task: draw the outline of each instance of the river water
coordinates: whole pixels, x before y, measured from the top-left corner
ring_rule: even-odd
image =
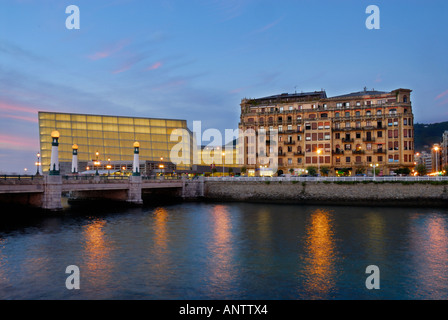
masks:
[[[448,299],[448,209],[285,205],[279,204],[231,203],[181,203],[177,204],[135,208],[101,208],[88,206],[81,209],[73,209],[57,215],[23,217],[0,220],[0,299],[264,299],[271,300],[314,299]],[[66,267],[75,264],[79,269],[80,289],[68,290],[66,286]],[[378,266],[377,279],[380,289],[366,288],[366,279],[371,275],[365,271],[369,265]],[[11,211],[2,213],[3,217],[16,214]]]

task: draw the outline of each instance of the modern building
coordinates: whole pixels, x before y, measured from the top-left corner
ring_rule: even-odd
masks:
[[[362,91],[328,98],[324,90],[312,92],[276,95],[253,99],[242,99],[239,128],[244,132],[251,128],[258,134],[266,132],[267,140],[265,146],[250,143],[250,138],[240,139],[239,152],[250,174],[259,175],[262,167],[259,161],[259,153],[268,155],[278,152],[278,173],[288,173],[299,174],[306,173],[306,168],[310,167],[321,168],[326,167],[330,175],[372,174],[372,166],[376,165],[380,175],[394,174],[394,169],[414,167],[414,136],[412,107],[410,97],[411,89],[398,89],[388,92],[363,89]],[[278,132],[278,141],[269,141],[270,132]]]
[[[61,113],[49,112],[38,112],[39,124],[41,163],[43,172],[47,172],[50,166],[51,154],[51,132],[56,130],[60,133],[59,144],[59,160],[62,173],[70,173],[72,158],[72,147],[75,143],[78,147],[79,171],[96,170],[93,166],[93,162],[100,161],[100,170],[108,170],[107,165],[114,165],[114,169],[125,167],[132,168],[133,155],[133,145],[137,140],[140,144],[140,162],[141,172],[150,173],[152,167],[156,171],[160,163],[164,163],[164,169],[186,171],[191,170],[192,164],[192,135],[187,126],[186,120],[162,119],[100,115]],[[179,163],[178,158],[173,168],[170,156],[172,148],[180,143],[184,153],[178,154],[183,163]],[[171,135],[175,129],[185,129],[177,131],[182,134],[175,141],[171,141]]]

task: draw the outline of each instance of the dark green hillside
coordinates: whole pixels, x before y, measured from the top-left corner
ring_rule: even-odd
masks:
[[[415,151],[417,152],[430,149],[434,143],[440,143],[442,139],[442,135],[444,131],[448,130],[448,121],[438,123],[430,124],[420,124],[418,123],[414,124],[415,138]]]

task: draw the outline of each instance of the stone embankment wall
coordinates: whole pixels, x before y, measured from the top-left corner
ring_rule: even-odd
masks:
[[[387,182],[376,183],[372,182],[364,183],[360,182],[352,183],[322,182],[262,181],[252,182],[206,181],[204,187],[204,198],[210,200],[270,202],[322,204],[361,205],[367,204],[372,205],[395,205],[448,206],[448,184],[413,183]]]

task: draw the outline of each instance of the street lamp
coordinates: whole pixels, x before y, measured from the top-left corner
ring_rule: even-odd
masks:
[[[436,169],[436,173],[438,173],[438,152],[439,148],[436,146],[432,149],[435,151],[435,155]]]
[[[40,173],[39,166],[41,165],[40,160],[40,153],[38,152],[36,156],[37,156],[36,169],[36,175],[37,177]]]
[[[110,170],[112,167],[110,163],[111,159],[109,157],[108,160],[108,165],[106,167],[108,170],[108,175],[110,175]]]
[[[370,164],[370,165],[373,169],[373,176],[375,180],[375,170],[376,172],[375,168],[378,167],[378,164]]]
[[[100,161],[98,160],[99,156],[99,152],[97,150],[95,154],[96,155],[96,159],[93,164],[94,164],[95,168],[96,166],[96,171],[95,175],[97,176],[99,175],[98,168],[99,164],[100,166]]]

